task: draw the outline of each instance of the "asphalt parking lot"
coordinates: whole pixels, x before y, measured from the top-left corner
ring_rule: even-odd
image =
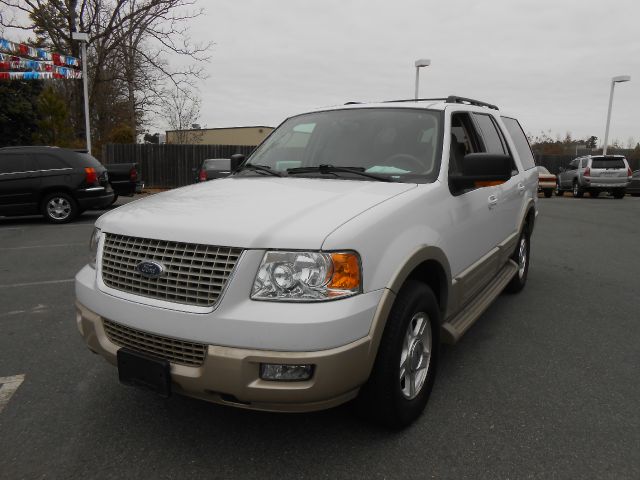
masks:
[[[561,198],[539,199],[540,213],[532,241],[532,260],[527,288],[517,296],[502,295],[456,346],[444,349],[434,392],[426,411],[415,425],[395,434],[367,424],[355,417],[349,406],[312,414],[269,414],[222,407],[178,396],[165,400],[144,391],[119,385],[115,369],[88,351],[75,328],[73,276],[87,261],[91,226],[101,212],[89,212],[69,225],[48,225],[40,218],[0,219],[0,378],[13,377],[13,393],[0,413],[0,479],[63,478],[392,478],[511,478],[640,479],[640,290],[637,283],[640,270],[640,198]]]

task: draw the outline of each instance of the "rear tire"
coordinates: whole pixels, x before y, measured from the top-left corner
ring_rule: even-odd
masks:
[[[118,198],[118,194],[114,192],[114,196],[112,202],[111,201],[110,205],[116,204],[114,203],[116,202]]]
[[[435,296],[430,288],[424,284],[410,279],[403,287],[395,301],[387,321],[370,378],[362,388],[354,406],[370,419],[391,429],[399,429],[409,425],[419,417],[424,409],[434,384],[439,347],[440,310]]]
[[[624,198],[626,192],[622,189],[618,190],[614,190],[612,193],[613,197],[616,199],[620,199]]]
[[[70,222],[72,220],[79,214],[79,209],[77,203],[69,194],[61,192],[57,192],[46,195],[41,204],[41,211],[46,220],[51,223],[58,224]]]
[[[557,185],[555,191],[556,196],[562,196],[564,195],[564,191],[560,189],[559,185]]]
[[[601,192],[593,190],[589,192],[591,198],[597,198]]]
[[[518,266],[518,270],[515,275],[505,288],[505,292],[513,294],[521,291],[526,284],[530,260],[530,236],[528,226],[525,225],[519,238],[518,243],[511,259],[515,261]]]
[[[549,189],[545,189],[544,192],[545,199],[546,198],[551,198],[553,194],[553,190]]]
[[[582,188],[580,187],[576,181],[574,181],[573,186],[572,192],[574,197],[577,198],[582,198],[584,194],[584,192]]]

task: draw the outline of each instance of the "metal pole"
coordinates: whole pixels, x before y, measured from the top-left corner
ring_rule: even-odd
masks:
[[[415,93],[414,97],[416,101],[418,100],[419,82],[419,71],[420,67],[416,67],[415,86]]]
[[[86,48],[87,42],[82,40],[82,61],[83,79],[84,101],[85,124],[86,134],[86,147],[90,156],[91,154],[91,145],[90,128],[89,105],[88,89],[87,66],[87,57]]]
[[[609,132],[610,122],[612,107],[614,88],[616,82],[612,80],[611,85],[610,95],[609,102],[607,118],[605,134],[603,150],[603,155],[607,155],[607,148]]]

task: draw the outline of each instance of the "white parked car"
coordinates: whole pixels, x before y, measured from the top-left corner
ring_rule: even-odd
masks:
[[[421,414],[434,383],[440,342],[455,343],[504,289],[515,293],[525,286],[529,265],[530,239],[536,216],[538,177],[529,144],[518,122],[487,103],[456,97],[442,99],[347,105],[288,118],[232,176],[163,193],[126,205],[99,217],[91,243],[94,258],[76,276],[77,324],[90,349],[118,366],[121,382],[146,386],[164,395],[175,392],[226,405],[274,411],[310,411],[328,408],[357,398],[357,405],[378,421],[395,428],[407,425]]]

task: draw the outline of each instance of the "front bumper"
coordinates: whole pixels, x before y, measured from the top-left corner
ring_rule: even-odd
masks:
[[[307,352],[292,352],[259,350],[209,345],[202,365],[195,367],[171,363],[172,389],[177,393],[217,403],[258,410],[295,412],[321,410],[341,404],[355,397],[360,387],[368,378],[374,361],[381,332],[379,318],[385,318],[394,295],[387,289],[376,313],[370,335],[343,346],[326,350]],[[120,347],[111,340],[105,331],[102,317],[76,301],[76,319],[78,328],[90,350],[99,354],[116,366],[116,353]],[[298,382],[263,381],[259,376],[260,363],[299,364],[315,364],[314,376],[309,380]]]

